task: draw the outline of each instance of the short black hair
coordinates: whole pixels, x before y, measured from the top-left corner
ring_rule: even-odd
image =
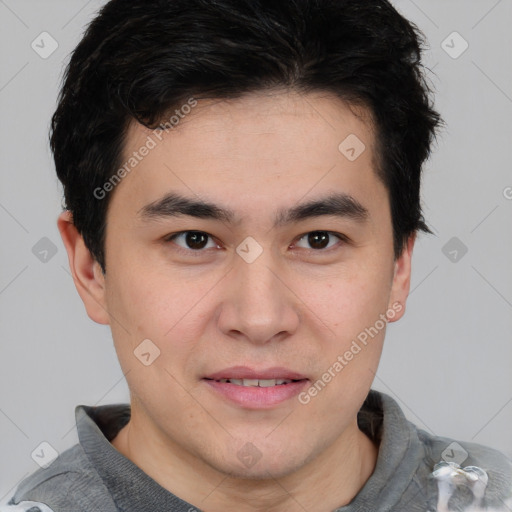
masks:
[[[52,118],[50,140],[58,176],[64,187],[65,205],[91,253],[105,271],[104,243],[107,212],[110,196],[98,198],[94,191],[102,188],[120,168],[127,127],[135,120],[149,128],[158,127],[173,110],[193,98],[205,97],[223,99],[239,98],[248,93],[281,88],[302,92],[331,92],[351,106],[363,106],[370,113],[376,132],[377,173],[388,190],[392,217],[395,258],[401,253],[409,236],[418,230],[429,231],[422,214],[420,199],[420,183],[423,163],[428,158],[437,129],[442,122],[431,101],[431,91],[421,59],[426,40],[416,26],[405,18],[386,0],[110,0],[90,24],[73,53],[65,72],[57,108]]]

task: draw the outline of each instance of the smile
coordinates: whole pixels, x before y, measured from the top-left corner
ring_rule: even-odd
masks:
[[[216,382],[225,383],[230,383],[238,386],[251,387],[270,387],[289,384],[295,381],[288,379],[236,379],[220,379]]]
[[[282,367],[274,367],[263,369],[258,369],[241,366],[233,366],[223,370],[212,373],[202,379],[214,395],[231,404],[244,409],[264,409],[273,408],[296,397],[310,382],[306,376],[295,371]]]

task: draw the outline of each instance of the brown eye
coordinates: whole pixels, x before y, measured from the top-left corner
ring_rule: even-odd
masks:
[[[329,233],[325,232],[313,232],[308,234],[308,242],[313,249],[323,249],[328,246],[330,239]]]
[[[187,232],[186,235],[185,240],[188,247],[195,250],[203,249],[207,244],[209,237],[206,233],[200,232],[195,232]]]
[[[330,248],[337,244],[340,240],[344,240],[343,235],[338,234],[326,231],[312,231],[302,236],[296,245],[301,248],[317,250],[321,250]]]
[[[194,251],[199,251],[206,248],[212,248],[217,247],[209,234],[199,231],[184,231],[168,237],[167,241],[171,241],[183,249],[193,250]]]

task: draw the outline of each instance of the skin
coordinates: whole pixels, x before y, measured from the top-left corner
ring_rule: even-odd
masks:
[[[395,305],[394,322],[403,315],[409,290],[413,236],[399,257],[395,259],[388,193],[375,173],[374,135],[369,117],[329,95],[277,91],[226,101],[202,100],[115,188],[107,216],[105,275],[90,254],[66,211],[57,222],[68,253],[73,279],[90,317],[98,323],[110,324],[117,353],[131,392],[132,419],[112,444],[162,486],[203,511],[331,511],[350,502],[373,473],[379,448],[357,428],[356,416],[370,388],[381,356],[385,327],[305,405],[295,397],[264,410],[237,406],[214,392],[202,377],[230,366],[243,365],[258,369],[281,365],[304,375],[314,384],[350,347],[354,339]],[[321,200],[336,191],[348,194],[368,210],[365,221],[344,216],[324,215],[274,227],[275,214],[311,200]],[[237,220],[231,222],[185,216],[145,218],[140,211],[170,192],[210,202],[233,211]],[[189,230],[203,231],[212,236],[205,249],[191,250],[183,237],[169,241],[165,236]],[[134,122],[126,136],[125,157],[138,149],[152,132]],[[352,163],[337,148],[352,133],[365,143],[366,150]],[[246,263],[235,250],[248,235],[255,239],[264,251],[253,263]],[[133,354],[143,339],[150,339],[160,349],[160,356],[146,367]],[[312,248],[304,234],[316,231],[340,232],[346,239],[330,238],[328,248]],[[249,442],[256,447],[261,458],[248,468],[236,455]]]

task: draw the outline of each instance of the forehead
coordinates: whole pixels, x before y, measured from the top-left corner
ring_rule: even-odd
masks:
[[[284,202],[295,202],[302,196],[314,194],[323,188],[338,191],[371,195],[375,192],[374,137],[370,116],[363,108],[354,109],[332,95],[322,94],[305,94],[281,92],[251,94],[237,99],[227,100],[198,99],[195,106],[181,110],[178,105],[171,127],[166,131],[149,129],[133,122],[127,132],[122,164],[135,163],[115,191],[116,195],[120,193],[130,202],[141,207],[159,198],[170,189],[217,202],[219,197],[225,198],[236,209],[247,210],[259,199],[281,198]]]
[[[220,141],[230,141],[249,136],[255,140],[268,143],[275,135],[279,135],[281,144],[286,140],[290,144],[281,148],[283,152],[291,146],[299,152],[310,148],[300,144],[305,137],[312,142],[319,143],[323,146],[331,145],[331,149],[338,149],[338,144],[349,134],[358,134],[367,147],[373,147],[374,138],[372,121],[370,111],[363,107],[350,105],[329,93],[300,93],[292,91],[278,91],[252,93],[233,99],[199,99],[191,98],[176,106],[160,121],[167,124],[167,129],[150,130],[135,122],[131,123],[125,141],[125,148],[129,152],[140,144],[148,134],[157,138],[182,140],[187,137],[195,137],[200,136],[203,147],[211,141],[209,151]],[[248,144],[247,151],[252,148]],[[226,148],[218,148],[224,152]]]

